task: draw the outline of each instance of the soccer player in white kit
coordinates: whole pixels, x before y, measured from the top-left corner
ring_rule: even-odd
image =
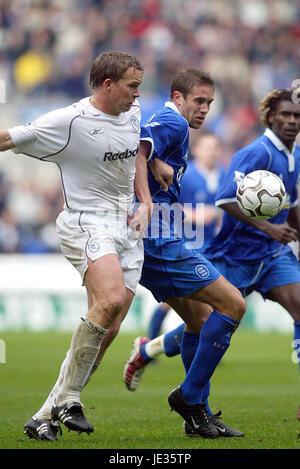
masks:
[[[27,125],[0,131],[0,151],[11,149],[40,160],[56,163],[60,170],[65,201],[64,209],[57,219],[57,231],[60,238],[62,252],[78,271],[86,288],[88,300],[88,311],[74,331],[69,351],[61,367],[59,378],[43,406],[23,427],[30,438],[41,440],[56,440],[60,421],[69,429],[89,433],[94,429],[84,416],[79,394],[99,364],[99,353],[102,342],[106,345],[113,340],[113,333],[106,334],[113,322],[115,335],[130,306],[140,277],[143,260],[143,243],[141,237],[142,227],[149,221],[152,202],[147,180],[147,161],[138,152],[140,133],[140,108],[136,99],[139,95],[139,87],[143,80],[143,68],[134,56],[118,51],[102,53],[95,60],[90,69],[90,84],[94,94],[69,106],[46,114]],[[134,202],[134,191],[146,210],[131,213]]]

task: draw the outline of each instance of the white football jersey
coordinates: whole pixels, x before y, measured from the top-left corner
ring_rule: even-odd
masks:
[[[138,151],[140,135],[140,120],[141,116],[139,104],[136,100],[128,112],[122,113],[118,116],[108,115],[98,110],[91,105],[89,96],[65,108],[58,109],[41,116],[32,123],[24,126],[19,126],[8,129],[11,137],[16,147],[15,152],[24,154],[42,160],[56,163],[60,169],[65,200],[65,208],[80,211],[126,210],[131,207],[134,199],[135,158]]]

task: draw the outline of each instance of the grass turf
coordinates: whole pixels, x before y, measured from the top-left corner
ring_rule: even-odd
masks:
[[[110,348],[100,368],[82,394],[86,416],[94,426],[95,432],[89,436],[83,434],[79,436],[63,428],[62,441],[53,443],[30,440],[23,434],[23,425],[42,404],[58,375],[59,368],[69,344],[71,335],[52,332],[44,333],[2,333],[1,338],[6,342],[6,364],[0,364],[1,387],[0,408],[0,449],[52,448],[59,449],[269,449],[300,449],[300,425],[296,419],[297,407],[300,402],[298,368],[291,360],[292,346],[292,336],[276,334],[257,334],[238,331],[233,338],[231,347],[216,371],[212,381],[211,406],[214,411],[222,409],[225,422],[245,432],[245,438],[221,438],[214,440],[206,440],[199,438],[187,438],[182,432],[182,419],[174,412],[170,413],[167,399],[169,392],[183,380],[184,374],[180,357],[169,358],[161,357],[152,365],[148,366],[139,389],[132,393],[127,391],[122,381],[123,365],[129,354],[134,336],[129,334],[120,334]]]

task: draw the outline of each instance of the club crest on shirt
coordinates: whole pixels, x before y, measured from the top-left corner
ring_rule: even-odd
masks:
[[[140,129],[140,124],[139,120],[136,116],[132,115],[130,121],[133,128],[134,132],[139,133]]]

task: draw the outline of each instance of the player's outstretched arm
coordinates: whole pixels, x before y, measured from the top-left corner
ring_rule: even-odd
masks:
[[[149,150],[148,145],[142,141],[136,158],[135,166],[136,168],[134,186],[135,193],[140,203],[139,207],[135,214],[131,217],[129,217],[128,222],[130,226],[135,227],[136,230],[144,233],[144,232],[149,224],[152,212],[152,199],[148,183],[148,176],[147,159],[149,154]]]
[[[9,133],[8,130],[0,130],[0,151],[5,151],[10,149],[15,148],[15,145],[11,138]]]
[[[293,241],[298,241],[298,235],[297,230],[293,228],[287,224],[273,224],[266,220],[258,220],[247,216],[240,210],[236,202],[230,202],[219,206],[232,216],[242,221],[243,222],[255,227],[269,236],[273,239],[283,244],[287,244]]]

